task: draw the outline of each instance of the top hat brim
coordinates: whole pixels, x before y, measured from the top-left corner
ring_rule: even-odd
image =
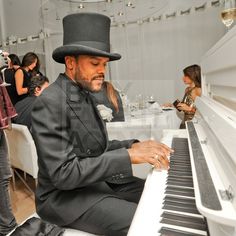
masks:
[[[87,55],[103,57],[108,57],[109,59],[109,61],[113,61],[118,60],[121,58],[121,55],[117,53],[111,53],[97,49],[90,47],[76,44],[72,44],[70,45],[66,45],[56,48],[53,52],[52,56],[55,61],[59,63],[65,64],[65,56],[80,55]]]

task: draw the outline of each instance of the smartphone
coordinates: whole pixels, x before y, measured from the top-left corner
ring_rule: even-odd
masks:
[[[181,111],[177,108],[179,107],[177,106],[180,102],[178,99],[176,100],[172,103],[175,108],[179,111]]]

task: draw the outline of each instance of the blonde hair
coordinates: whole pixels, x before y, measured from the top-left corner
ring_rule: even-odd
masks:
[[[114,107],[116,112],[118,113],[119,111],[118,102],[117,93],[115,89],[111,83],[107,81],[104,81],[104,87],[105,87],[108,99]]]

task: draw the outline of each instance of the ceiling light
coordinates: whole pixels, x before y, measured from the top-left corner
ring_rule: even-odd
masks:
[[[84,5],[83,4],[79,4],[78,8],[81,9],[85,8],[84,7]]]
[[[89,3],[104,2],[107,0],[64,0],[65,2],[76,3],[82,3],[80,2]]]
[[[122,12],[118,12],[118,16],[121,16],[125,14]]]
[[[133,5],[132,2],[128,2],[126,5],[127,7],[131,7]]]

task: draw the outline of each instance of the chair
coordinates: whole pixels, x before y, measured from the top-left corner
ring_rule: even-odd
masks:
[[[37,154],[35,144],[31,134],[29,131],[27,126],[16,124],[12,124],[12,129],[8,130],[5,130],[6,140],[7,140],[9,157],[11,166],[13,169],[13,189],[15,189],[15,174],[17,175],[28,189],[31,192],[33,192],[29,185],[27,184],[25,180],[19,173],[16,169],[17,168],[30,175],[35,179],[35,184],[37,184],[37,177],[38,169],[37,158]]]

